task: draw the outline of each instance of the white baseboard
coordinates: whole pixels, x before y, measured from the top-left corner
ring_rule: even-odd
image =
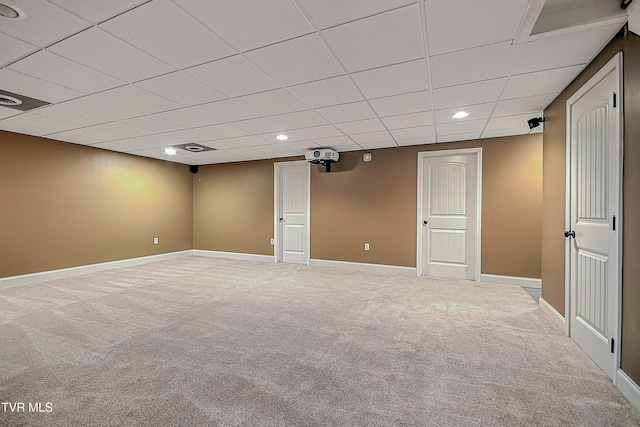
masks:
[[[143,264],[193,255],[191,250],[181,251],[140,257],[114,261],[93,264],[67,268],[15,276],[0,278],[0,288],[29,284],[45,281],[71,277],[104,270],[134,266]]]
[[[410,267],[389,265],[365,263],[340,261],[316,259],[310,259],[310,266],[321,266],[333,268],[350,269],[350,270],[386,274],[398,274],[415,277],[417,275],[417,271],[415,267]]]
[[[191,253],[195,256],[222,258],[251,261],[270,262],[274,262],[274,256],[270,255],[250,254],[246,253],[226,252],[221,251],[201,250],[194,249]]]
[[[620,369],[618,369],[616,375],[616,386],[625,397],[631,404],[634,408],[640,412],[640,387],[625,373]]]
[[[566,333],[566,324],[565,317],[561,315],[558,311],[541,297],[540,296],[539,303],[539,307],[552,323],[558,327],[563,333]]]
[[[533,278],[510,276],[487,274],[481,274],[480,281],[489,283],[510,285],[514,285],[522,287],[537,288],[541,289],[542,285],[542,279],[537,278]]]

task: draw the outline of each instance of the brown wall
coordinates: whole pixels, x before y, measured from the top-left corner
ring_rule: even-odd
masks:
[[[192,249],[192,208],[191,175],[187,166],[17,134],[0,131],[0,273],[0,277],[4,277],[188,249]],[[153,245],[153,237],[159,237],[159,245]]]
[[[482,273],[541,278],[540,254],[542,195],[542,143],[540,135],[532,135],[455,143],[373,150],[373,162],[362,162],[362,152],[341,153],[340,161],[332,166],[332,172],[326,174],[321,166],[311,165],[311,258],[407,266],[416,266],[417,155],[419,151],[483,146]],[[194,244],[196,249],[203,249],[273,255],[273,247],[268,243],[273,234],[273,161],[262,161],[200,167],[194,186]],[[370,242],[371,250],[364,252],[363,245]]]
[[[640,249],[638,245],[640,238],[640,225],[636,219],[640,208],[640,170],[636,164],[640,156],[640,86],[640,37],[624,32],[617,36],[596,58],[556,99],[545,112],[543,190],[542,274],[543,282],[542,297],[563,315],[565,302],[564,261],[565,239],[562,235],[565,224],[565,198],[566,100],[618,52],[624,51],[624,113],[625,117],[624,132],[623,192],[623,271],[621,367],[631,378],[640,383],[640,312],[637,308],[640,304]]]

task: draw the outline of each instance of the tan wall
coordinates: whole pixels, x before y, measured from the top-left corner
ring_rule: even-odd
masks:
[[[0,277],[4,277],[188,249],[192,249],[192,211],[191,174],[186,166],[33,137],[0,131]],[[153,245],[153,237],[159,237],[159,245]]]
[[[542,274],[543,282],[542,297],[563,315],[565,306],[564,257],[565,239],[562,235],[565,224],[565,198],[566,100],[618,52],[624,51],[624,112],[625,116],[624,135],[623,190],[623,271],[621,367],[635,382],[640,383],[640,290],[640,249],[638,245],[640,238],[640,225],[636,219],[640,210],[640,169],[637,164],[640,154],[640,74],[640,37],[629,33],[615,38],[577,78],[558,97],[545,112],[544,150],[543,193]]]
[[[426,150],[483,147],[483,173],[482,272],[486,273],[540,278],[540,254],[542,194],[541,174],[542,144],[540,135],[525,136],[455,143],[373,150],[373,162],[362,162],[362,152],[342,153],[340,161],[332,166],[332,172],[325,173],[323,167],[312,165],[311,182],[311,258],[409,266],[416,266],[417,152]],[[269,241],[273,234],[273,161],[262,161],[200,167],[194,186],[194,244],[196,249],[203,249],[271,255],[274,251]],[[362,249],[365,242],[371,243],[371,250],[366,252]]]

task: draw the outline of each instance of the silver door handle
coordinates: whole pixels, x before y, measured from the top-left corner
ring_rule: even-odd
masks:
[[[279,220],[280,223],[284,223],[285,221],[283,217],[280,217]]]
[[[428,225],[428,220],[423,220],[422,222],[422,226],[425,227]]]

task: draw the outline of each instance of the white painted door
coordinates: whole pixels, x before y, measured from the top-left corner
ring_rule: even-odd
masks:
[[[597,84],[576,99],[569,100],[568,104],[570,128],[570,210],[570,223],[565,235],[569,240],[570,264],[569,268],[570,292],[570,314],[569,334],[584,351],[613,379],[616,371],[616,347],[613,340],[617,338],[618,306],[618,260],[619,228],[618,217],[620,174],[620,142],[619,102],[613,98],[619,91],[619,76],[616,68],[598,78]]]
[[[423,156],[421,161],[422,189],[422,205],[419,228],[420,251],[422,256],[419,268],[421,275],[475,280],[479,280],[479,171],[479,151],[456,154],[419,153]]]
[[[310,182],[309,163],[303,162],[286,162],[276,163],[277,194],[276,239],[277,261],[292,263],[309,264],[309,186]]]

